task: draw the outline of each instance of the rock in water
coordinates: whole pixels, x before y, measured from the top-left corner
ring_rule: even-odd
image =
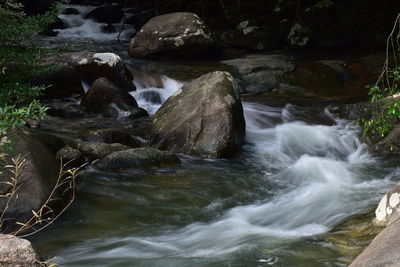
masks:
[[[167,100],[163,106],[159,109],[154,118],[154,132],[152,138],[152,144],[159,149],[191,154],[208,158],[214,158],[227,157],[233,155],[240,146],[245,134],[245,123],[242,105],[237,88],[234,83],[231,75],[227,72],[222,72],[218,71],[204,75],[181,88],[181,89]]]
[[[158,167],[166,165],[175,165],[180,163],[179,158],[174,154],[170,152],[157,150],[157,149],[145,147],[146,148],[136,148],[112,153],[99,161],[95,164],[96,168],[103,170],[118,170],[131,169],[145,167]]]
[[[120,56],[113,53],[101,53],[87,52],[82,52],[64,53],[59,60],[68,66],[75,68],[77,70],[84,80],[91,84],[97,79],[101,77],[107,78],[117,86],[127,91],[132,91],[136,89],[132,83],[133,77],[126,67]]]
[[[145,111],[138,107],[136,100],[127,92],[117,87],[110,81],[106,78],[99,78],[94,82],[89,90],[82,100],[82,105],[86,107],[89,111],[97,113],[103,113],[109,117],[122,118],[128,117],[132,118],[136,118],[148,115]],[[113,108],[117,111],[112,112]]]
[[[34,250],[30,242],[27,240],[10,235],[6,235],[0,234],[0,266],[42,266],[42,261],[40,257]]]
[[[391,188],[385,195],[381,200],[375,212],[376,215],[375,222],[376,223],[380,225],[388,225],[400,219],[400,183],[398,183],[398,184]]]
[[[152,57],[178,57],[182,58],[189,57],[194,57],[198,56],[210,48],[213,41],[203,21],[194,13],[176,12],[155,17],[146,23],[143,27],[135,36],[131,41],[129,47],[129,56],[139,58]]]
[[[381,266],[393,267],[400,266],[400,255],[399,251],[400,241],[400,221],[397,221],[387,227],[375,237],[368,247],[348,266],[353,267],[383,267]]]

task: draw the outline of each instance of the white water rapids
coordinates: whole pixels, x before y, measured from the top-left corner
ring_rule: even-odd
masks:
[[[245,160],[250,160],[255,168],[262,168],[264,174],[262,178],[280,186],[273,196],[249,205],[239,205],[228,210],[221,216],[209,222],[195,222],[181,228],[165,230],[153,235],[90,239],[82,244],[65,249],[58,260],[73,263],[75,258],[81,267],[85,261],[104,259],[159,259],[149,265],[168,266],[162,259],[169,258],[209,258],[220,257],[235,252],[248,249],[261,244],[264,248],[271,248],[289,240],[295,240],[305,236],[312,236],[326,232],[349,216],[366,211],[376,200],[368,192],[384,191],[392,182],[388,179],[365,178],[365,168],[374,163],[374,159],[366,152],[366,146],[360,142],[357,130],[349,121],[337,118],[326,107],[321,116],[331,122],[321,125],[308,123],[297,119],[303,111],[301,107],[290,105],[283,107],[272,107],[257,103],[243,103],[247,127],[246,140],[243,154],[252,156]],[[165,88],[159,88],[140,80],[136,81],[137,91],[132,93],[141,106],[153,114],[167,98],[183,85],[167,77],[161,77]],[[210,207],[216,203],[210,201]]]

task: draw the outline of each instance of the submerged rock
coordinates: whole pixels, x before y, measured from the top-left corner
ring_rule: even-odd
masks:
[[[42,263],[43,261],[40,256],[36,253],[31,244],[28,240],[16,237],[17,236],[0,234],[0,266],[9,267],[38,266],[44,266]]]
[[[180,163],[179,158],[174,154],[170,152],[157,150],[157,149],[147,147],[145,148],[135,148],[113,153],[104,158],[96,163],[95,167],[101,170],[118,170],[131,169],[143,167],[159,167],[167,165],[175,165]]]
[[[230,157],[240,146],[245,134],[245,123],[242,106],[238,91],[230,74],[226,72],[214,72],[205,75],[183,86],[179,91],[169,98],[157,112],[154,118],[154,131],[151,142],[155,147],[159,149],[191,154],[208,158]]]
[[[146,23],[143,27],[135,36],[131,41],[129,45],[129,56],[137,58],[154,57],[185,58],[189,57],[192,58],[202,55],[205,51],[209,51],[213,41],[207,28],[202,20],[195,13],[176,12],[155,17]]]

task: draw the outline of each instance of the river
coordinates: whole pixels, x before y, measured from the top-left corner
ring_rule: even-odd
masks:
[[[375,229],[370,223],[371,215],[353,216],[370,212],[375,206],[385,191],[396,181],[398,172],[393,162],[386,158],[374,158],[367,151],[367,147],[359,139],[359,129],[353,122],[340,118],[334,106],[310,104],[300,106],[291,104],[274,105],[265,100],[251,101],[244,98],[243,103],[246,122],[246,136],[245,145],[235,157],[228,159],[201,159],[179,154],[182,161],[180,166],[158,169],[141,169],[117,173],[100,171],[90,168],[86,169],[79,179],[77,200],[61,220],[47,230],[32,238],[34,245],[44,256],[55,257],[55,261],[62,266],[297,266],[346,266],[372,238]],[[153,114],[159,107],[182,84],[165,76],[163,80],[164,88],[151,88],[136,81],[137,91],[133,93],[139,104]],[[55,132],[72,131],[56,125],[47,129]],[[70,127],[78,129],[83,125],[72,121]],[[341,228],[348,221],[353,222]]]

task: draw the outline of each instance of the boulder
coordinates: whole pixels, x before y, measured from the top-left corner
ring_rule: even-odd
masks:
[[[90,111],[96,113],[106,113],[106,115],[117,118],[126,117],[139,117],[146,114],[141,113],[136,101],[132,95],[125,91],[117,87],[110,81],[106,78],[99,78],[94,82],[89,90],[82,100],[81,104],[86,107]]]
[[[270,91],[278,87],[280,78],[281,78],[288,73],[292,72],[295,68],[293,64],[289,63],[289,58],[283,55],[267,55],[251,54],[241,58],[222,61],[222,63],[226,64],[235,68],[236,73],[240,79],[245,83],[245,93],[261,93]]]
[[[30,241],[12,235],[8,235],[0,234],[0,266],[9,267],[38,266],[36,267],[43,266],[43,261],[41,257],[34,250]]]
[[[32,210],[38,210],[45,203],[57,182],[59,171],[59,164],[52,153],[39,141],[21,131],[8,135],[12,141],[14,156],[20,155],[24,156],[25,163],[21,169],[17,184],[18,189],[10,200],[7,209],[6,206],[7,199],[0,197],[0,214],[5,212],[4,221],[2,227],[3,233],[16,228],[15,222],[24,222],[33,216]],[[3,167],[8,164],[13,165],[11,161],[11,155],[8,155],[5,160],[0,162],[1,166],[2,174],[0,174],[0,194],[4,194],[9,193],[12,189],[10,185],[4,182],[10,182],[11,172]]]
[[[86,156],[90,160],[100,159],[112,153],[117,151],[121,151],[129,149],[130,147],[117,143],[112,144],[100,143],[80,142],[76,142],[70,145],[72,147],[80,151],[82,155]]]
[[[84,78],[90,85],[97,79],[101,77],[107,78],[117,86],[127,91],[131,91],[136,90],[132,82],[133,78],[131,74],[127,69],[121,58],[117,55],[113,53],[105,53],[83,52],[75,52],[71,53],[67,53],[62,55],[60,61],[65,62],[69,66],[77,69],[83,79]]]
[[[46,99],[58,99],[65,98],[69,97],[73,95],[78,95],[83,96],[85,92],[82,85],[81,78],[79,72],[75,69],[71,67],[66,66],[56,67],[56,69],[45,74],[41,75],[36,79],[35,84],[47,86],[44,92],[42,97]]]
[[[108,143],[106,144],[119,143],[128,146],[136,148],[136,147],[140,147],[146,145],[146,141],[140,137],[134,136],[125,131],[117,129],[101,129],[99,130],[92,131],[82,138],[84,139],[82,140],[94,143]]]
[[[185,85],[165,102],[163,106],[158,110],[154,118],[154,131],[150,142],[158,149],[191,154],[208,158],[230,157],[240,146],[245,134],[245,123],[242,106],[238,91],[233,81],[233,77],[229,73],[218,71],[204,75],[197,79]]]
[[[350,267],[379,267],[384,266],[391,267],[400,266],[400,255],[399,251],[400,241],[400,221],[396,221],[387,227],[376,236],[369,245],[350,265]]]
[[[85,18],[88,19],[92,19],[98,22],[103,23],[119,23],[122,19],[124,15],[124,13],[121,6],[119,5],[103,5],[95,8],[87,14]]]
[[[385,195],[381,200],[375,212],[376,217],[375,217],[374,221],[376,224],[385,226],[399,220],[400,216],[400,182],[398,184],[391,188]]]
[[[145,148],[135,148],[113,153],[104,158],[96,163],[95,166],[97,169],[104,170],[118,170],[131,169],[145,167],[159,167],[169,165],[175,165],[180,163],[179,158],[174,154],[170,152],[166,151],[162,151],[152,148],[147,147]]]
[[[209,51],[213,41],[203,21],[195,13],[176,12],[155,17],[146,23],[130,42],[129,47],[129,56],[137,58],[155,57],[170,58],[182,58],[203,56],[205,51]]]

